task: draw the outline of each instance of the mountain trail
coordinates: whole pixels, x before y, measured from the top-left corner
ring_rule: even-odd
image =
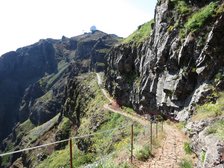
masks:
[[[179,164],[182,158],[184,158],[185,154],[185,152],[183,146],[185,145],[183,145],[186,139],[183,133],[181,133],[178,129],[173,126],[167,124],[164,126],[164,130],[166,134],[165,138],[162,143],[160,148],[158,148],[156,152],[154,157],[146,162],[142,164],[136,164],[135,163],[136,167],[143,168],[178,168],[180,167]]]
[[[179,168],[179,163],[181,160],[185,155],[184,146],[184,142],[186,142],[186,138],[184,134],[177,128],[174,126],[166,124],[164,124],[164,131],[166,136],[165,137],[162,141],[161,147],[158,148],[155,152],[154,157],[145,162],[141,162],[135,159],[133,163],[136,167],[141,168]],[[97,77],[98,83],[101,88],[102,92],[105,96],[110,102],[109,104],[104,104],[104,108],[112,112],[120,114],[133,120],[143,125],[143,126],[148,125],[149,125],[150,122],[141,116],[127,113],[127,112],[122,111],[121,107],[116,103],[116,101],[109,97],[107,91],[101,87],[102,83],[102,80],[99,74],[97,72]]]

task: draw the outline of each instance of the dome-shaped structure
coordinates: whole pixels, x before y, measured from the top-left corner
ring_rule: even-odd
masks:
[[[90,27],[90,31],[93,32],[95,32],[97,30],[95,25],[94,25]]]

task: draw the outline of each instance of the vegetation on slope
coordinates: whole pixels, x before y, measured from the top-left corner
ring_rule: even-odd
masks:
[[[193,164],[192,164],[191,160],[185,158],[184,160],[183,158],[179,164],[180,168],[193,168]]]
[[[168,28],[168,32],[170,32],[177,28],[179,29],[179,34],[181,38],[185,38],[188,32],[196,32],[200,34],[199,37],[199,41],[201,44],[203,39],[203,41],[206,39],[204,39],[207,34],[205,32],[209,31],[204,28],[211,28],[211,27],[210,22],[209,21],[214,19],[215,17],[219,15],[224,11],[223,9],[223,5],[218,6],[219,1],[214,1],[208,4],[204,3],[204,7],[200,8],[199,8],[191,3],[190,3],[185,0],[171,0],[173,7],[173,8],[178,15],[175,16],[178,18],[175,20],[171,20],[171,24]],[[199,31],[199,30],[204,30],[200,32]]]
[[[101,134],[97,134],[93,136],[80,139],[73,141],[75,144],[74,149],[75,153],[73,154],[74,158],[73,161],[74,167],[80,167],[89,164],[95,165],[95,167],[102,165],[106,165],[116,157],[116,153],[119,153],[120,150],[128,149],[130,138],[130,129],[129,125],[133,122],[118,114],[112,113],[104,109],[103,106],[107,101],[103,95],[97,83],[95,73],[90,74],[82,75],[79,80],[82,80],[82,85],[86,87],[91,88],[91,92],[95,94],[91,96],[89,103],[84,109],[83,115],[80,121],[81,123],[76,136],[83,135],[95,133],[99,133],[104,131],[124,126],[124,128],[107,132]],[[52,154],[39,165],[38,164],[38,168],[49,167],[49,168],[60,167],[69,167],[69,149],[67,144],[67,147],[61,150],[56,151]],[[136,137],[141,129],[138,125],[135,130]],[[90,94],[87,91],[86,94]]]
[[[175,6],[175,10],[180,14],[185,14],[189,12],[190,10],[189,6],[188,5],[185,0],[173,0],[170,2],[173,2]]]
[[[206,131],[208,134],[213,134],[219,138],[223,140],[224,140],[224,121],[222,120],[218,121],[217,121],[211,125],[209,127]]]
[[[152,25],[154,22],[154,20],[152,20],[148,22],[143,24],[144,25],[140,25],[137,30],[130,35],[122,41],[124,42],[122,43],[128,43],[133,42],[137,44],[141,43],[142,42],[148,37],[149,37],[150,34],[152,30]]]
[[[192,14],[187,21],[184,26],[185,26],[186,29],[192,31],[196,30],[204,25],[208,18],[212,16],[214,14],[217,4],[213,2],[210,3],[210,4],[204,7],[198,11]]]
[[[205,105],[199,106],[196,108],[196,114],[191,118],[194,120],[200,120],[209,118],[213,118],[224,115],[224,111],[223,107],[224,101],[224,93],[221,93],[220,92],[219,97],[216,102],[216,103],[209,102],[204,104]]]

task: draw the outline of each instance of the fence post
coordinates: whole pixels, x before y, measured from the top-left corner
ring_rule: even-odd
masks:
[[[158,138],[158,123],[156,119],[156,138]]]
[[[150,138],[150,149],[152,152],[152,142],[153,136],[152,138],[153,133],[152,124],[152,119],[150,122],[150,135],[151,133]]]
[[[162,128],[161,126],[162,129],[162,133],[163,131],[163,119],[162,122]]]
[[[73,168],[72,157],[72,140],[71,137],[69,141],[70,143],[70,168]]]
[[[133,161],[133,123],[131,126],[131,164]]]

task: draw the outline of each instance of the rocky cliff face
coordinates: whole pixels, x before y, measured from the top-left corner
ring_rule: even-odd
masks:
[[[120,103],[133,107],[141,113],[148,113],[161,112],[165,115],[170,115],[175,116],[180,120],[184,120],[188,119],[192,111],[193,105],[200,102],[202,97],[208,89],[208,84],[212,84],[217,73],[222,72],[223,66],[223,50],[222,43],[224,39],[224,33],[221,31],[224,27],[224,18],[223,14],[218,14],[207,18],[202,27],[192,30],[186,28],[186,24],[194,13],[201,10],[201,6],[206,7],[210,3],[196,4],[185,1],[187,6],[195,11],[184,14],[178,13],[176,1],[159,1],[155,10],[154,27],[149,39],[139,46],[132,44],[123,44],[114,48],[109,54],[108,65],[106,72],[107,79],[106,86],[112,95],[114,95]]]
[[[3,55],[0,59],[0,76],[1,80],[0,85],[0,95],[1,93],[0,102],[0,125],[1,123],[0,130],[0,139],[6,136],[10,131],[13,125],[18,121],[19,117],[19,108],[21,100],[25,90],[30,84],[34,83],[40,79],[46,73],[52,73],[56,72],[57,68],[57,62],[55,58],[55,50],[52,44],[48,41],[41,41],[34,45],[24,48],[19,49],[15,52],[10,52]]]
[[[23,122],[29,118],[35,125],[40,125],[52,118],[61,111],[62,106],[64,99],[64,90],[67,78],[69,78],[69,74],[75,75],[92,70],[102,71],[105,67],[106,60],[104,56],[114,44],[118,41],[118,37],[114,35],[109,35],[100,31],[96,31],[92,33],[86,33],[82,35],[70,38],[62,37],[62,40],[56,40],[50,39],[42,40],[32,45],[18,49],[18,50],[4,54],[0,59],[0,109],[0,140],[6,137],[11,131],[14,126],[19,122]]]
[[[120,104],[132,107],[139,113],[144,114],[160,114],[166,118],[170,118],[181,121],[188,121],[196,109],[196,105],[200,105],[208,101],[215,102],[217,97],[214,93],[223,89],[223,66],[224,50],[222,45],[224,40],[224,16],[221,2],[207,1],[200,2],[183,0],[179,1],[162,0],[157,3],[154,20],[155,22],[149,39],[139,45],[131,43],[127,44],[122,44],[113,48],[109,54],[108,62],[108,66],[106,70],[106,76],[107,78],[105,86],[108,90],[117,100]],[[220,154],[205,163],[207,167],[219,167],[223,165],[220,159],[222,156],[222,152],[217,152]],[[203,150],[198,146],[203,138],[198,138],[194,137],[193,142],[196,141],[194,147],[194,152],[199,153]],[[203,144],[209,148],[212,141],[203,141]],[[223,147],[220,147],[213,150],[222,151]],[[201,160],[197,167],[204,165]],[[207,155],[212,155],[211,151]]]

